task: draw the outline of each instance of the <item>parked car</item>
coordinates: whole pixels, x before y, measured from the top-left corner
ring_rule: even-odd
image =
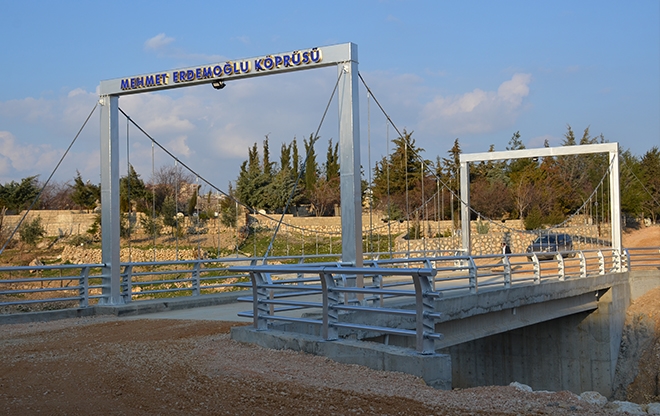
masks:
[[[571,236],[567,234],[556,234],[552,233],[539,236],[528,246],[526,252],[535,254],[539,260],[546,260],[554,258],[556,252],[561,252],[563,257],[574,257],[576,253],[566,253],[573,251],[573,242]],[[532,259],[532,255],[528,255],[528,259]]]

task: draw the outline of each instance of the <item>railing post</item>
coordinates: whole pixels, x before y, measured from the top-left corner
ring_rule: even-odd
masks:
[[[267,330],[267,317],[270,313],[270,309],[267,304],[265,304],[261,301],[268,298],[268,291],[264,286],[269,282],[264,277],[261,272],[250,271],[250,275],[252,283],[253,293],[253,325],[256,330]]]
[[[620,271],[630,271],[632,270],[632,266],[630,257],[630,253],[628,249],[624,249],[621,258],[620,263],[621,261],[620,267]]]
[[[469,287],[470,293],[475,294],[478,292],[478,274],[476,265],[472,257],[469,256],[467,262],[469,269]]]
[[[122,298],[124,303],[129,303],[132,299],[132,273],[133,265],[126,265],[124,269],[124,273],[122,273],[122,288],[123,286],[122,294]]]
[[[578,254],[580,261],[580,277],[587,277],[587,263],[586,258],[583,252],[579,250]]]
[[[561,253],[557,253],[559,254],[556,254],[555,258],[558,264],[558,280],[560,281],[564,281],[565,279],[565,265],[563,257]]]
[[[505,288],[509,288],[511,287],[512,275],[512,270],[510,260],[508,256],[504,254],[503,259],[503,267],[504,277],[503,275],[504,281],[504,286]]]
[[[597,253],[598,254],[599,266],[599,273],[600,275],[604,275],[605,273],[605,261],[604,256],[601,249],[599,249]]]
[[[422,275],[418,272],[412,272],[412,278],[415,286],[416,308],[416,348],[418,353],[423,354],[433,354],[435,351],[434,344],[434,340],[425,334],[435,333],[434,310],[434,303],[432,298],[428,294],[433,292],[431,284],[428,276]]]
[[[534,253],[532,257],[533,266],[534,278],[534,284],[540,284],[541,280],[541,273],[540,262],[537,255]]]
[[[200,274],[201,262],[196,262],[194,265],[192,273],[192,296],[200,296],[201,292],[200,291]]]
[[[334,324],[338,323],[338,311],[333,307],[339,303],[339,298],[336,291],[333,289],[336,287],[333,275],[323,270],[319,273],[322,287],[322,307],[323,311],[322,316],[322,331],[321,335],[324,340],[334,340],[338,339],[338,332],[337,328]]]
[[[79,279],[79,293],[80,299],[79,303],[80,307],[84,308],[89,306],[89,280],[90,266],[84,266],[81,271],[81,275]]]

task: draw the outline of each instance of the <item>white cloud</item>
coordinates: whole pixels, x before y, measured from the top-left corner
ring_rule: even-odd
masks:
[[[147,40],[144,45],[145,49],[150,50],[159,50],[165,47],[171,43],[174,42],[174,38],[166,36],[164,33],[161,33]]]
[[[496,91],[485,91],[479,88],[461,95],[450,97],[437,96],[423,107],[420,123],[421,128],[426,131],[446,132],[454,135],[465,134],[476,134],[492,132],[513,125],[518,115],[523,108],[523,101],[529,94],[530,74],[517,73],[509,80],[502,83]]]
[[[59,156],[61,158],[61,152],[54,150],[51,146],[46,144],[38,145],[29,144],[25,145],[17,141],[15,137],[12,133],[5,131],[0,131],[0,173],[5,176],[17,171],[21,176],[29,176],[43,174],[42,170],[35,172],[35,167],[47,167],[54,168]]]

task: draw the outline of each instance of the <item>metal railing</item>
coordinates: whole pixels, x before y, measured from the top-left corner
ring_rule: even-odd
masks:
[[[473,256],[461,255],[438,255],[431,257],[406,257],[407,253],[391,253],[365,254],[364,267],[405,268],[432,268],[437,272],[431,283],[432,289],[442,292],[446,296],[455,294],[474,293],[485,290],[504,289],[521,284],[537,284],[547,281],[574,278],[619,271],[660,268],[660,247],[625,249],[621,255],[615,250],[587,250],[564,253],[544,253],[552,258],[541,262],[534,254],[523,253]],[[234,290],[245,290],[251,286],[250,276],[231,267],[262,264],[281,265],[333,266],[338,264],[340,254],[299,257],[295,256],[264,258],[231,258],[137,263],[121,263],[122,302],[126,303],[161,298],[178,298],[204,296]],[[102,273],[103,264],[61,265],[0,267],[0,313],[23,312],[37,308],[50,309],[92,306],[103,301],[103,281],[108,279]],[[391,276],[382,279],[376,275],[376,283],[383,289],[394,289],[410,284]],[[393,296],[385,293],[376,296],[381,303]]]
[[[101,272],[102,264],[85,264],[83,265],[75,265],[0,267],[0,295],[0,307],[18,307],[17,311],[24,311],[28,305],[64,303],[64,307],[89,307],[90,302],[102,298],[102,281],[104,276]]]
[[[434,351],[434,340],[443,337],[434,331],[434,320],[440,316],[435,310],[435,299],[442,296],[433,290],[431,284],[435,271],[430,268],[402,268],[322,266],[235,266],[231,270],[250,273],[252,285],[252,298],[253,310],[239,315],[253,318],[254,328],[263,330],[268,328],[271,321],[295,322],[321,326],[321,337],[325,340],[335,340],[339,338],[339,329],[356,330],[415,337],[417,352],[431,355]],[[393,315],[414,318],[415,330],[371,324],[341,321],[340,312],[350,312],[379,313],[379,318],[373,322],[388,321],[383,315]],[[370,301],[385,295],[394,296],[401,300],[410,299],[416,305],[414,310],[380,306],[369,306]],[[401,279],[414,289],[382,287],[381,281],[388,277]],[[318,317],[285,316],[279,313],[301,309],[317,311]],[[355,285],[358,275],[361,280],[371,279],[371,284]],[[353,281],[351,285],[345,286],[346,281]]]

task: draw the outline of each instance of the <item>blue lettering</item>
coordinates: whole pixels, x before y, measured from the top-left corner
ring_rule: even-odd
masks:
[[[223,71],[225,75],[232,75],[232,66],[230,62],[229,62],[224,65]]]
[[[265,68],[270,70],[271,69],[274,67],[274,62],[272,58],[271,57],[267,57],[263,60],[264,66]]]
[[[238,62],[234,62],[233,65],[233,73],[236,74],[240,74],[240,66]]]
[[[202,79],[202,72],[201,68],[197,68],[195,72],[196,72],[196,78],[198,79]]]
[[[302,55],[303,56],[302,63],[304,64],[308,64],[310,61],[309,56],[309,52],[305,51]]]
[[[275,67],[280,67],[282,65],[283,61],[282,57],[278,56],[275,56]]]
[[[131,84],[130,82],[131,88],[131,89],[135,89],[136,87],[136,80],[135,78],[131,78]]]
[[[162,73],[164,74],[161,74],[161,80],[163,85],[166,85],[168,82],[168,75],[166,73]]]
[[[179,73],[178,71],[174,71],[173,74],[173,82],[175,83],[177,83],[181,82],[179,80]]]
[[[284,67],[287,67],[291,65],[290,60],[291,57],[289,55],[285,55],[283,58],[283,63]]]
[[[156,74],[155,77],[155,84],[157,85],[161,85],[161,74]]]
[[[311,58],[313,62],[317,63],[321,61],[321,51],[317,48],[313,48],[311,52]]]
[[[146,86],[149,87],[155,86],[154,76],[152,75],[148,75],[150,76],[146,76]]]
[[[222,75],[222,69],[220,65],[217,65],[213,67],[213,74],[217,77],[218,77]]]
[[[187,81],[191,81],[195,79],[195,75],[194,71],[190,70],[189,69],[186,73],[186,79]]]
[[[240,63],[240,66],[241,72],[246,73],[250,72],[250,61],[244,61]]]
[[[264,70],[263,66],[262,68],[263,60],[264,59],[258,59],[260,60],[255,60],[255,69],[256,71],[260,71]]]
[[[128,89],[130,88],[129,81],[128,79],[122,79],[121,82],[121,89],[124,90]]]
[[[301,62],[301,54],[298,52],[294,52],[291,57],[291,62],[295,65],[299,65]]]
[[[211,78],[213,77],[213,73],[212,68],[208,67],[203,69],[203,78]]]

